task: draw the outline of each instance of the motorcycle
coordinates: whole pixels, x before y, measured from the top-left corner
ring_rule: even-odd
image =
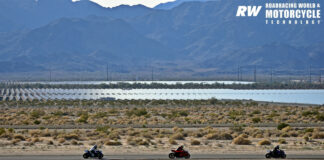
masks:
[[[178,158],[182,158],[189,159],[190,157],[190,155],[188,151],[182,150],[184,151],[171,150],[171,154],[170,152],[169,157],[171,159]]]
[[[284,151],[283,150],[279,150],[278,153],[276,153],[272,151],[268,151],[268,153],[264,156],[267,158],[281,158],[285,159],[286,157],[286,155]]]
[[[89,151],[90,150],[85,150],[85,153],[83,154],[83,158],[86,159],[90,157],[94,158],[97,157],[98,159],[102,159],[104,155],[103,155],[102,151],[99,150],[94,153],[94,154]]]

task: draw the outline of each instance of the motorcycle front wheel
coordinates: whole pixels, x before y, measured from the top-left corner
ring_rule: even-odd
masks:
[[[268,152],[265,156],[267,158],[271,158],[271,156]]]
[[[89,154],[85,153],[83,155],[84,160],[85,159],[89,158]]]
[[[185,156],[185,159],[189,159],[190,158],[190,154],[189,154]]]
[[[169,156],[170,159],[174,159],[175,158],[175,154],[174,153],[170,153]]]

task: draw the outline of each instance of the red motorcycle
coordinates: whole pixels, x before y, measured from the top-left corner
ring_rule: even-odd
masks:
[[[175,150],[171,150],[172,153],[169,154],[169,158],[171,159],[178,158],[182,158],[189,159],[190,157],[190,156],[189,152],[184,150],[180,151]]]

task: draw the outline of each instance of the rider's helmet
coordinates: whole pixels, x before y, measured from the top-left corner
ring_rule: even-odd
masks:
[[[179,148],[183,149],[184,147],[182,144]]]
[[[97,149],[97,145],[93,145],[95,146],[92,148]]]

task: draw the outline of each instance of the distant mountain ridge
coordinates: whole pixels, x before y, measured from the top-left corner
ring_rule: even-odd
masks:
[[[0,19],[0,26],[3,26],[7,24],[14,24],[9,27],[0,27],[0,32],[4,32],[9,31],[18,30],[22,28],[28,28],[26,29],[36,28],[47,24],[54,20],[61,18],[84,18],[88,16],[94,15],[99,16],[105,16],[113,18],[128,18],[132,17],[141,16],[149,13],[151,9],[141,5],[133,6],[132,7],[123,5],[118,7],[112,8],[105,8],[89,0],[82,0],[77,2],[73,2],[69,0],[9,0],[0,0]]]
[[[323,24],[317,25],[266,25],[263,16],[252,18],[239,18],[235,16],[238,5],[262,4],[269,1],[261,0],[250,1],[238,0],[222,0],[202,2],[185,2],[171,9],[151,9],[141,6],[122,6],[112,9],[107,9],[88,1],[82,1],[78,4],[74,4],[64,0],[57,0],[63,4],[69,3],[66,17],[61,13],[56,14],[56,9],[51,12],[46,11],[38,19],[29,21],[27,17],[43,11],[33,4],[20,3],[21,10],[11,12],[16,13],[8,16],[0,9],[0,22],[8,25],[1,25],[0,29],[8,31],[0,33],[0,72],[12,73],[17,72],[27,72],[46,71],[50,69],[67,72],[85,70],[92,72],[102,70],[109,63],[114,71],[122,73],[151,72],[151,68],[155,68],[156,72],[167,73],[171,76],[176,75],[182,75],[201,76],[212,75],[218,72],[235,72],[238,65],[250,69],[256,66],[265,71],[275,67],[282,70],[306,69],[310,64],[317,69],[324,68],[324,28]],[[19,24],[19,18],[12,18],[21,15],[26,8],[31,11],[26,15],[23,25]],[[44,8],[50,4],[49,0],[38,0],[44,2]],[[83,9],[87,9],[86,13],[78,14]],[[7,11],[13,5],[7,4]],[[18,3],[19,0],[12,0],[12,3]],[[59,3],[54,8],[60,8]],[[75,10],[73,5],[79,5]],[[264,14],[264,9],[260,14]]]

